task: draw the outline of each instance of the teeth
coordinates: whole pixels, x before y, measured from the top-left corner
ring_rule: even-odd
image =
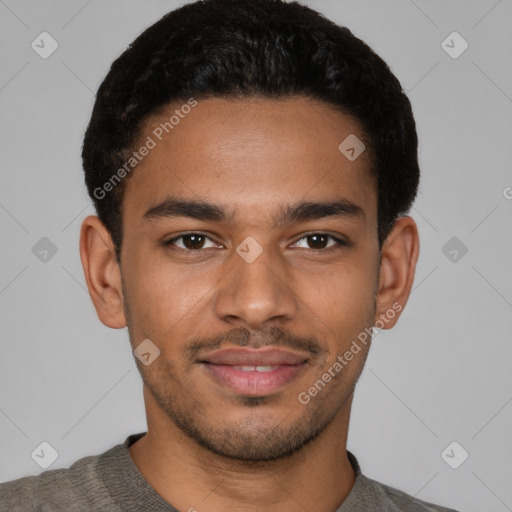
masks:
[[[269,372],[279,367],[277,366],[257,366],[256,369],[256,371],[263,372]]]
[[[275,369],[279,367],[277,366],[233,366],[234,369],[242,371],[249,371],[268,372],[272,371]]]

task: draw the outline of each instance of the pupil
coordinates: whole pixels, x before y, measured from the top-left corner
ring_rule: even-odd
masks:
[[[192,249],[194,249],[201,248],[196,245],[193,245],[198,243],[198,239],[203,239],[205,238],[201,235],[188,235],[184,237],[184,244],[187,248]],[[201,245],[200,241],[198,245]]]
[[[318,247],[316,244],[314,248],[324,248],[325,246],[326,238],[328,238],[324,235],[310,235],[309,238],[314,240],[313,245],[318,243],[319,240],[322,247]]]

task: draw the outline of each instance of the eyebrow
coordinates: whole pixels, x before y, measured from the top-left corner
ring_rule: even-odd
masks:
[[[275,227],[281,227],[288,224],[328,218],[344,218],[366,220],[365,212],[360,206],[344,198],[338,198],[325,202],[300,202],[295,204],[282,206],[272,218]],[[229,223],[233,220],[234,215],[221,206],[203,201],[169,197],[160,203],[148,209],[143,215],[143,219],[149,221],[168,218],[185,217],[203,221],[209,221]]]

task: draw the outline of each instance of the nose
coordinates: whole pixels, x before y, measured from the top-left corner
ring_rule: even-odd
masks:
[[[293,290],[293,284],[290,270],[286,268],[286,263],[269,249],[264,249],[262,253],[253,261],[249,263],[237,254],[233,254],[232,267],[223,280],[216,296],[215,305],[216,315],[222,320],[240,327],[244,327],[256,330],[263,329],[278,322],[282,323],[291,320],[296,315],[298,303],[296,294]]]

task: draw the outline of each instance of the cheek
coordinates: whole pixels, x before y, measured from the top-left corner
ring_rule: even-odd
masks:
[[[141,259],[128,270],[130,286],[130,303],[140,324],[155,335],[170,336],[172,331],[189,322],[191,315],[195,315],[202,311],[210,299],[218,281],[214,272],[206,272],[191,265],[178,267],[163,259]]]
[[[360,259],[357,263],[334,267],[329,271],[316,276],[304,279],[303,288],[304,292],[305,312],[311,319],[310,329],[317,329],[317,334],[330,341],[331,358],[338,354],[343,354],[354,340],[362,333],[373,325],[376,304],[375,299],[377,275],[376,261],[371,261],[369,257],[367,261]]]
[[[196,319],[208,309],[225,272],[205,265],[176,265],[159,249],[148,251],[132,247],[131,256],[124,271],[126,278],[126,285],[135,325],[140,325],[146,332],[166,337],[183,329],[186,325],[193,330],[197,327]],[[289,277],[290,287],[297,296],[303,310],[301,317],[310,317],[311,327],[329,338],[341,332],[351,335],[373,323],[378,255],[368,247],[360,247],[335,264],[308,264],[306,268],[296,264]]]
[[[360,262],[356,264],[348,264],[335,266],[314,275],[305,276],[301,286],[307,303],[317,312],[323,312],[319,317],[341,322],[351,318],[355,320],[365,316],[366,312],[371,308],[375,301],[376,283],[377,272],[374,265],[365,265]]]

